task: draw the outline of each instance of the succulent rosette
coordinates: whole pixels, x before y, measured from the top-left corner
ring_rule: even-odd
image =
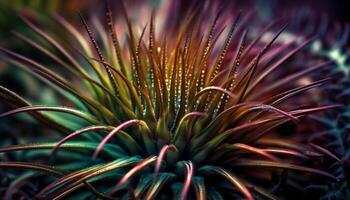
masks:
[[[338,182],[337,177],[310,164],[315,159],[328,152],[318,145],[309,145],[293,136],[282,137],[275,129],[286,123],[300,124],[308,114],[338,107],[338,105],[324,104],[317,105],[312,99],[305,97],[313,89],[327,84],[328,78],[307,82],[298,81],[330,65],[328,61],[316,63],[302,69],[285,69],[286,63],[313,41],[309,38],[297,43],[294,39],[285,44],[276,41],[287,26],[276,27],[275,22],[252,37],[249,30],[249,22],[255,15],[226,8],[214,3],[196,3],[185,12],[171,10],[173,4],[155,9],[151,8],[142,14],[129,10],[122,4],[117,22],[110,6],[106,6],[106,15],[102,20],[95,18],[89,22],[81,15],[82,30],[58,15],[53,17],[70,38],[69,43],[45,32],[27,18],[22,19],[39,38],[32,38],[20,33],[15,33],[16,37],[33,48],[50,62],[43,62],[2,47],[1,51],[7,62],[27,71],[55,90],[56,105],[32,104],[19,95],[5,87],[0,87],[1,101],[14,108],[0,115],[1,120],[20,113],[29,114],[43,126],[51,128],[52,134],[48,131],[33,138],[34,143],[1,146],[1,172],[14,171],[25,171],[11,182],[3,191],[5,199],[22,197],[44,199],[180,199],[267,199],[288,198],[288,194],[303,188],[303,181],[310,177],[325,177],[330,182]],[[263,37],[271,29],[276,33],[268,37]]]

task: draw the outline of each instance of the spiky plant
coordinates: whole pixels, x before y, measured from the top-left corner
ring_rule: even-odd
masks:
[[[277,138],[273,129],[289,121],[297,123],[306,114],[331,108],[335,106],[307,107],[304,99],[297,96],[323,84],[326,79],[299,86],[294,82],[304,76],[325,66],[330,63],[321,63],[298,72],[280,77],[270,75],[275,69],[283,67],[283,63],[308,44],[309,40],[297,46],[289,45],[280,46],[273,43],[285,26],[257,53],[251,51],[258,45],[261,36],[251,40],[247,35],[247,31],[240,21],[240,13],[231,23],[229,30],[225,32],[220,16],[222,9],[211,18],[208,6],[191,10],[180,26],[166,27],[156,35],[155,13],[150,17],[149,24],[142,29],[141,34],[137,34],[138,24],[129,20],[127,12],[123,9],[127,33],[117,31],[109,8],[106,17],[107,24],[106,31],[101,25],[97,30],[100,40],[96,39],[88,23],[81,17],[82,22],[87,32],[88,40],[74,27],[62,18],[56,17],[57,21],[78,41],[78,47],[71,44],[66,46],[26,19],[23,21],[42,39],[39,43],[19,33],[15,35],[39,51],[54,63],[50,66],[1,47],[7,61],[28,71],[41,79],[57,91],[63,105],[32,105],[17,94],[1,86],[0,99],[16,109],[0,114],[1,118],[25,112],[62,134],[59,141],[17,145],[0,147],[0,152],[8,154],[24,151],[21,161],[5,160],[0,163],[0,168],[25,169],[29,171],[20,176],[6,189],[5,198],[10,198],[24,183],[36,183],[32,192],[39,199],[87,198],[116,199],[221,199],[243,198],[248,199],[260,198],[277,199],[281,187],[298,187],[305,173],[328,177],[330,182],[338,180],[332,174],[313,168],[299,165],[299,160],[307,160],[320,156],[319,148],[298,143],[294,138]],[[61,75],[55,71],[58,66],[67,71]],[[51,52],[41,41],[52,46],[57,52]],[[272,180],[276,173],[279,177],[276,184]],[[41,141],[51,137],[46,132]],[[121,43],[121,34],[127,39]],[[99,41],[104,45],[101,49]]]

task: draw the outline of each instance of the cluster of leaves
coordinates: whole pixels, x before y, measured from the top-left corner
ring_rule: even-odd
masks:
[[[253,39],[249,39],[247,29],[243,26],[249,18],[240,14],[232,21],[229,30],[219,26],[221,10],[211,18],[206,11],[209,7],[200,7],[191,10],[176,29],[174,34],[162,29],[161,36],[156,35],[155,13],[150,17],[149,26],[145,25],[140,34],[135,31],[138,25],[130,21],[125,8],[123,13],[126,24],[126,41],[121,43],[121,33],[117,32],[110,9],[106,15],[106,28],[97,22],[98,38],[82,16],[81,20],[87,33],[87,40],[81,32],[61,17],[54,16],[58,23],[77,41],[77,45],[66,45],[43,31],[27,19],[22,20],[41,38],[39,42],[18,32],[15,36],[35,49],[53,62],[52,66],[38,62],[31,58],[3,48],[1,50],[9,62],[31,73],[53,88],[63,100],[65,106],[51,105],[33,105],[17,94],[4,87],[0,86],[0,99],[16,109],[0,114],[1,118],[24,112],[61,133],[59,141],[17,145],[0,147],[0,152],[9,154],[22,152],[20,162],[9,159],[0,162],[0,168],[23,169],[29,170],[15,179],[5,190],[5,198],[10,199],[24,185],[34,190],[29,193],[37,198],[51,199],[76,198],[84,199],[88,197],[106,199],[120,198],[145,199],[229,199],[243,197],[250,200],[256,198],[277,199],[280,186],[293,187],[304,172],[326,177],[333,182],[339,179],[326,172],[299,164],[325,153],[322,147],[315,144],[311,146],[276,137],[273,129],[289,121],[297,122],[307,114],[332,108],[337,106],[306,107],[297,97],[311,89],[322,86],[328,79],[319,80],[303,85],[295,84],[299,79],[327,66],[329,62],[320,63],[297,72],[281,77],[272,76],[272,72],[283,66],[286,61],[312,41],[307,40],[301,44],[274,45],[274,41],[284,31],[284,26],[258,53],[252,52],[265,32]],[[276,184],[271,183],[272,175],[283,174]],[[56,71],[58,67],[64,69],[64,74]],[[39,179],[34,186],[29,180]]]

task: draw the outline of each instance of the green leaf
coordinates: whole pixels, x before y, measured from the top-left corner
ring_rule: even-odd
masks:
[[[204,166],[200,168],[199,167],[198,173],[212,173],[217,174],[221,176],[231,183],[237,190],[241,192],[244,197],[248,200],[252,200],[254,199],[252,194],[248,189],[244,183],[242,183],[240,179],[231,173],[224,169],[219,167],[211,166]]]
[[[306,167],[296,165],[282,162],[275,162],[259,160],[241,160],[231,164],[234,166],[247,167],[265,167],[278,168],[287,169],[312,173],[320,175],[327,177],[336,181],[339,181],[339,179],[331,174],[328,173],[320,170]]]

